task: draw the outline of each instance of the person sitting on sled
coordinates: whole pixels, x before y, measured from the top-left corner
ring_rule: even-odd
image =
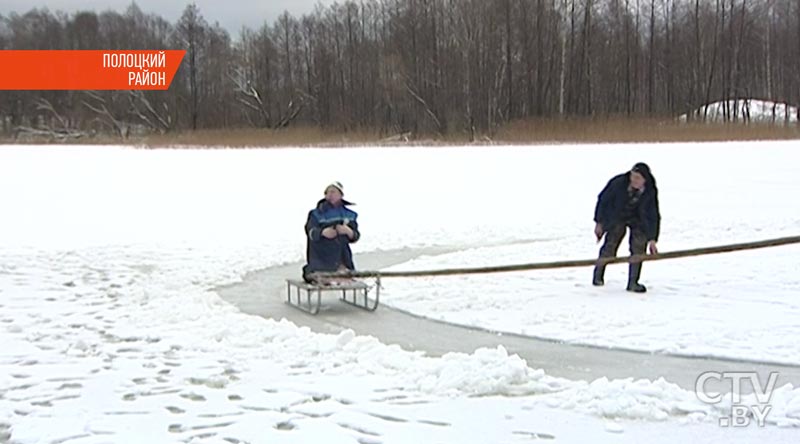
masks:
[[[360,237],[357,220],[357,213],[347,207],[355,204],[344,199],[343,185],[339,182],[333,182],[325,188],[325,197],[319,201],[314,209],[309,212],[305,228],[307,239],[306,265],[302,269],[304,280],[309,283],[316,283],[312,273],[318,272],[333,272],[351,270],[355,269],[350,244],[357,242]]]
[[[651,254],[656,254],[661,220],[656,182],[648,165],[644,163],[637,163],[630,171],[619,175],[611,179],[599,195],[595,211],[594,221],[596,222],[595,233],[598,243],[605,234],[605,241],[599,253],[601,259],[615,256],[628,228],[630,229],[629,243],[631,255],[644,255],[647,248]],[[642,266],[642,262],[629,264],[628,292],[646,293],[646,287],[639,283]],[[598,286],[604,285],[605,264],[599,264],[594,268],[593,285]]]

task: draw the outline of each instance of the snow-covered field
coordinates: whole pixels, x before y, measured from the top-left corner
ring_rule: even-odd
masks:
[[[691,114],[691,120],[705,120],[713,122],[734,121],[734,117],[740,122],[766,123],[779,125],[796,124],[798,120],[798,108],[784,103],[754,99],[746,100],[741,99],[737,100],[718,101],[694,110]],[[690,116],[685,114],[680,117],[680,121],[686,121]]]
[[[357,202],[363,234],[357,251],[433,245],[465,246],[466,252],[418,261],[405,267],[447,263],[466,265],[594,255],[591,215],[596,193],[609,177],[641,159],[650,162],[662,188],[663,250],[719,241],[736,241],[789,233],[798,226],[794,154],[790,143],[740,145],[416,149],[150,151],[108,147],[0,147],[0,341],[0,443],[205,442],[209,443],[326,442],[359,443],[456,442],[493,443],[544,440],[559,442],[794,442],[800,422],[800,390],[785,385],[774,394],[767,429],[725,430],[715,425],[731,400],[712,406],[701,403],[694,394],[662,381],[571,381],[549,377],[500,349],[430,358],[348,332],[335,336],[316,334],[286,322],[243,315],[209,289],[236,280],[246,271],[300,259],[304,250],[303,222],[329,180],[343,180],[349,198]],[[694,325],[723,318],[680,309],[674,299],[689,304],[693,292],[705,287],[706,313],[731,299],[742,302],[751,316],[738,327],[772,335],[772,341],[756,337],[759,358],[782,360],[797,354],[790,295],[798,289],[796,248],[768,252],[646,267],[652,293],[636,298],[618,290],[623,277],[610,268],[605,290],[584,288],[586,271],[483,277],[470,286],[454,281],[386,281],[389,302],[432,314],[424,294],[446,293],[452,304],[435,307],[436,314],[465,314],[479,325],[492,328],[500,317],[487,304],[505,305],[509,285],[516,286],[515,300],[529,308],[544,289],[565,299],[535,302],[555,315],[543,330],[525,332],[556,337],[571,329],[572,340],[667,349],[676,340],[651,311],[677,330],[695,328],[685,339],[689,353],[722,350],[749,353],[757,346],[729,336],[703,336],[720,328]],[[641,324],[625,335],[612,331],[614,321],[594,312],[616,308]],[[506,317],[508,327],[536,327],[536,323],[525,324],[516,304]],[[594,330],[589,340],[574,329],[580,318]],[[626,342],[631,334],[642,334],[644,345]],[[515,246],[480,248],[499,242],[516,242]],[[564,305],[581,304],[570,316]],[[667,297],[675,310],[664,315]]]

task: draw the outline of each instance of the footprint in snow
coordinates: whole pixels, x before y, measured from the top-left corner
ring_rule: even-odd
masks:
[[[554,435],[543,433],[539,433],[524,431],[514,431],[513,433],[514,435],[523,436],[527,437],[533,440],[553,440],[556,438]]]
[[[284,422],[277,423],[274,427],[275,429],[285,431],[293,430],[296,427],[288,421],[284,421]]]
[[[191,400],[191,401],[200,402],[204,401],[207,399],[203,396],[195,393],[183,393],[185,394],[180,394],[180,397]]]

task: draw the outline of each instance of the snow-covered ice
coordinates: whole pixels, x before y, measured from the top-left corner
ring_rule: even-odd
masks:
[[[642,282],[650,287],[646,295],[626,294],[627,265],[609,265],[605,288],[591,286],[591,268],[521,273],[430,278],[392,281],[383,295],[385,303],[427,317],[493,330],[605,347],[794,364],[800,363],[800,247],[791,246],[644,264]],[[659,185],[662,220],[661,251],[743,242],[800,233],[800,200],[792,198],[800,189],[795,142],[774,144],[642,147],[628,159],[649,159]],[[514,218],[531,239],[514,245],[479,247],[448,254],[416,259],[388,270],[413,270],[523,263],[564,259],[589,259],[596,256],[599,248],[592,237],[592,214],[596,197],[617,164],[624,168],[626,162],[606,162],[589,173],[580,169],[593,163],[593,153],[575,166],[541,153],[546,162],[528,162],[527,190],[516,205],[497,217]],[[627,239],[618,253],[629,254]]]
[[[757,200],[757,190],[734,196],[754,211],[747,213],[709,198],[722,194],[709,186],[706,212],[694,212],[693,203],[671,198],[698,188],[688,178],[710,171],[721,181],[725,170],[734,178],[746,164],[761,172],[769,164],[774,175],[750,175],[750,182],[773,191],[789,186],[783,176],[792,171],[789,144],[729,148],[746,159],[704,169],[700,163],[718,158],[723,146],[503,148],[341,150],[153,151],[106,147],[1,147],[0,152],[0,246],[0,442],[26,443],[185,442],[224,443],[322,442],[363,443],[452,442],[528,442],[533,439],[560,442],[792,442],[800,425],[800,391],[785,385],[773,396],[768,428],[727,431],[715,426],[730,400],[714,406],[701,403],[694,394],[664,381],[604,380],[572,381],[550,377],[500,348],[431,358],[346,331],[338,335],[321,335],[284,321],[247,316],[223,301],[211,290],[220,284],[237,281],[244,272],[302,258],[304,215],[321,193],[320,185],[334,178],[344,181],[349,197],[358,202],[364,236],[357,251],[439,244],[465,246],[464,261],[482,262],[481,247],[498,242],[518,242],[503,253],[502,260],[541,259],[557,255],[582,256],[595,249],[590,239],[592,197],[608,176],[643,156],[652,162],[663,191],[665,250],[713,240],[709,232],[727,226],[731,237],[766,236],[792,231],[798,221],[789,201]],[[668,280],[670,269],[653,265],[653,293],[640,300],[608,290],[585,301],[599,306],[615,299],[644,306],[693,288],[696,278],[670,283],[676,289],[661,295],[657,282]],[[386,282],[393,304],[413,296],[417,285],[402,280]],[[537,276],[554,293],[565,284],[568,298],[579,293],[565,280]],[[796,288],[797,282],[778,269],[770,274],[775,287]],[[750,257],[753,263],[790,254],[788,250]],[[680,151],[698,160],[680,168],[674,159]],[[504,300],[487,283],[485,299]],[[445,281],[426,283],[428,291],[438,292]],[[526,276],[511,277],[524,291]],[[774,304],[788,304],[780,292]],[[743,345],[731,339],[729,350]],[[726,271],[718,262],[712,272]]]

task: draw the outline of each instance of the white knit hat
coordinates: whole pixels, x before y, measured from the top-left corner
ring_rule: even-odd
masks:
[[[333,187],[337,189],[344,195],[343,185],[338,181],[334,181],[330,183],[325,187],[325,194],[329,188]]]

